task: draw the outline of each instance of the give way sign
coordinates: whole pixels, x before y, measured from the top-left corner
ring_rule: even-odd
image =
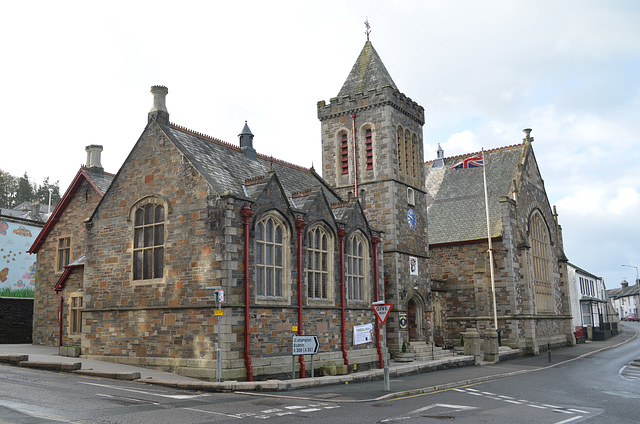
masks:
[[[392,305],[390,304],[373,304],[372,307],[378,318],[382,324],[385,324],[387,318],[391,309]]]

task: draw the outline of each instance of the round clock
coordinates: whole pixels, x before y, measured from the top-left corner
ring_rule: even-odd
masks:
[[[415,211],[413,209],[409,209],[407,213],[407,220],[409,227],[413,230],[415,230],[417,225],[417,219]]]

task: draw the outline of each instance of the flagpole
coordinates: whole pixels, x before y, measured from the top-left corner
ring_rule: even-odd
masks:
[[[491,275],[491,284],[493,307],[494,329],[498,331],[497,314],[496,298],[495,291],[495,287],[494,266],[492,245],[489,214],[488,195],[486,177],[486,171],[487,161],[484,155],[484,149],[482,149],[483,167],[483,178],[484,186],[485,204],[486,212],[487,228],[489,252],[490,271]]]

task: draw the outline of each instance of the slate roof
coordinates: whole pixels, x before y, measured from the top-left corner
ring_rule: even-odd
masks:
[[[620,298],[624,297],[637,296],[639,292],[638,284],[630,286],[607,290],[607,296],[613,299]]]
[[[227,193],[236,197],[253,198],[260,194],[259,184],[272,170],[277,176],[288,199],[295,193],[320,186],[331,205],[342,200],[313,169],[308,169],[264,155],[258,154],[256,160],[252,160],[245,155],[239,147],[205,135],[197,133],[174,124],[162,127],[166,134],[219,194]]]
[[[445,166],[433,168],[435,161],[426,162],[427,213],[430,244],[436,244],[487,239],[487,227],[483,180],[483,167],[457,170],[449,169],[452,165],[463,159],[481,152],[477,152],[443,159]],[[501,236],[502,226],[499,210],[499,197],[510,195],[509,188],[516,175],[517,167],[525,150],[525,143],[517,145],[505,147],[484,152],[488,194],[491,238]]]
[[[97,169],[89,168],[82,166],[60,201],[53,211],[42,231],[41,231],[31,247],[27,252],[36,254],[46,238],[58,221],[60,217],[73,198],[76,192],[85,180],[89,182],[101,197],[103,196],[115,177],[115,175],[103,172]],[[82,220],[89,217],[81,217]]]
[[[365,93],[370,90],[375,90],[386,86],[390,86],[397,90],[396,86],[390,75],[370,41],[367,41],[364,46],[348,77],[345,81],[337,97],[353,95],[357,93]]]

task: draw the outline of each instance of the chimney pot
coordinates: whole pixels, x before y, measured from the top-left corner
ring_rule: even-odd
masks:
[[[168,111],[166,107],[166,97],[168,93],[168,88],[164,86],[158,85],[153,85],[150,90],[153,96],[153,104],[148,116],[150,121],[153,117],[159,123],[165,125],[169,124],[169,115]]]
[[[95,172],[104,172],[101,163],[101,153],[104,147],[100,145],[90,145],[85,147],[85,151],[87,152],[87,156],[86,167],[91,170]]]

